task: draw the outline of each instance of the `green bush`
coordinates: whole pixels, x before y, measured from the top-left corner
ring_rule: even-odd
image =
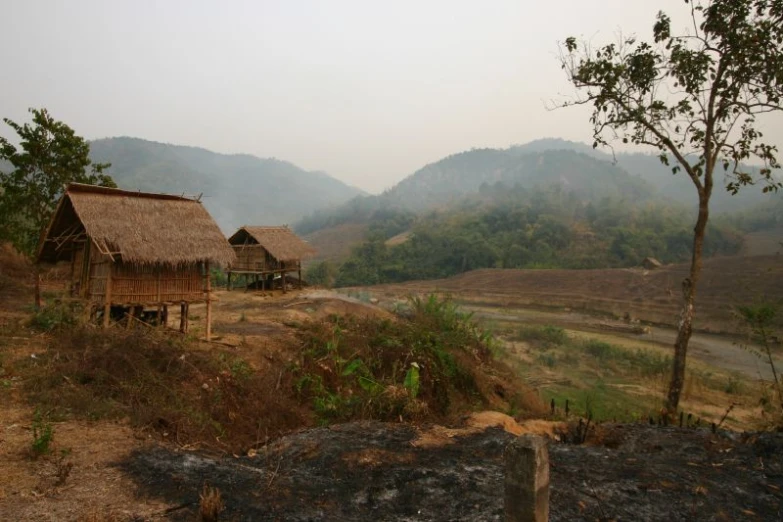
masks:
[[[536,344],[541,348],[546,349],[561,346],[567,343],[569,339],[568,335],[563,328],[549,325],[543,326],[526,326],[519,329],[515,337],[516,340],[531,342]]]
[[[54,437],[54,429],[52,425],[40,412],[40,410],[36,409],[32,426],[32,430],[33,440],[30,448],[33,459],[50,453],[52,444]]]
[[[50,332],[60,328],[76,326],[78,324],[80,315],[82,310],[82,305],[77,302],[68,302],[57,301],[46,305],[39,310],[34,312],[30,319],[29,325],[33,328],[40,331]]]
[[[299,335],[303,342],[302,354],[293,366],[295,392],[304,400],[311,400],[316,411],[324,422],[366,418],[393,420],[402,416],[411,418],[426,411],[438,417],[452,414],[455,407],[463,407],[467,404],[488,404],[488,397],[494,389],[481,369],[486,366],[500,364],[493,361],[492,346],[495,340],[475,324],[471,314],[461,311],[450,299],[426,298],[412,298],[403,316],[397,320],[333,316],[324,322],[315,322],[304,325]]]

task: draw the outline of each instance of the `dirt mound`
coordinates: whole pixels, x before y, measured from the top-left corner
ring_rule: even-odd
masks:
[[[566,423],[541,420],[529,420],[518,422],[512,417],[497,411],[484,411],[470,414],[465,420],[465,427],[450,428],[437,425],[431,426],[418,430],[417,438],[410,443],[414,446],[421,448],[436,447],[454,443],[458,438],[476,434],[482,432],[491,427],[498,427],[513,435],[533,434],[547,437],[555,441],[566,428]]]
[[[187,507],[177,512],[178,520],[192,520],[200,491],[205,481],[221,490],[227,508],[226,519],[311,521],[418,520],[503,520],[503,449],[515,437],[499,427],[455,437],[453,444],[424,448],[413,446],[418,432],[409,425],[362,422],[309,430],[291,435],[260,449],[254,457],[212,459],[189,452],[173,452],[164,448],[138,451],[119,465],[135,480],[142,495]],[[551,444],[551,521],[635,520],[656,521],[779,520],[783,511],[783,435],[766,434],[744,437],[692,430],[627,425],[611,427],[612,447]]]
[[[317,290],[304,293],[295,301],[284,306],[289,309],[305,311],[316,319],[322,319],[332,316],[353,315],[359,317],[369,317],[391,319],[395,317],[392,313],[374,304],[365,302],[339,293],[326,290]]]
[[[271,359],[265,367],[255,369],[232,351],[188,341],[179,335],[144,329],[130,330],[98,330],[82,327],[55,333],[46,352],[15,363],[15,372],[25,377],[24,383],[29,400],[34,404],[45,404],[50,415],[95,419],[129,418],[134,427],[148,430],[178,444],[207,447],[219,451],[241,451],[259,442],[311,423],[308,413],[285,391],[293,388],[290,374],[283,371],[285,362]]]

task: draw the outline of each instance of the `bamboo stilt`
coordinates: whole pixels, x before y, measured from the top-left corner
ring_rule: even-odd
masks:
[[[211,321],[212,311],[211,288],[211,280],[208,260],[205,264],[206,278],[205,287],[206,285],[206,334],[205,336],[207,341],[211,341]]]
[[[184,300],[181,304],[180,330],[181,333],[187,333],[188,320],[187,315],[188,317],[188,305]]]
[[[112,290],[112,269],[113,265],[111,262],[108,266],[108,270],[106,278],[106,285],[104,297],[104,306],[103,327],[106,328],[109,326],[110,322]]]

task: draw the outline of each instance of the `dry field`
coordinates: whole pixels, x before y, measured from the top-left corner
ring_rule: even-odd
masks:
[[[678,264],[651,271],[642,269],[548,270],[523,270],[483,269],[440,280],[410,282],[396,285],[380,285],[367,289],[374,294],[390,297],[433,292],[452,295],[461,302],[472,305],[499,308],[552,307],[590,313],[604,314],[620,318],[628,316],[651,324],[677,325],[681,297],[681,283],[687,274],[687,265]],[[783,263],[779,256],[738,257],[709,258],[705,262],[697,296],[697,314],[694,324],[697,330],[720,333],[737,333],[738,325],[733,310],[738,305],[758,303],[764,299],[779,303],[783,296]]]

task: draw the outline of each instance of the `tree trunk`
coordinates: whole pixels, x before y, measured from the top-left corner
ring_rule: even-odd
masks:
[[[683,306],[680,317],[678,332],[674,347],[675,351],[673,361],[672,373],[665,406],[667,414],[671,417],[676,414],[679,404],[681,393],[684,386],[687,351],[692,332],[692,325],[694,314],[694,304],[697,284],[700,276],[702,265],[702,253],[706,227],[709,215],[709,191],[699,191],[699,208],[697,221],[694,230],[694,237],[692,257],[689,275],[682,283],[683,299]]]

